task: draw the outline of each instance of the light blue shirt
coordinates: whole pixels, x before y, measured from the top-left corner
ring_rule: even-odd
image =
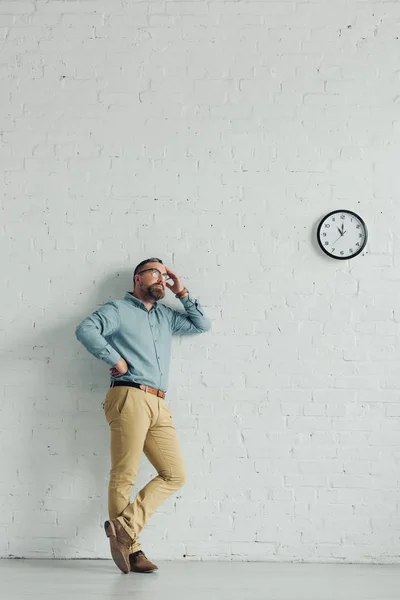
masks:
[[[140,383],[166,392],[168,384],[172,335],[199,333],[209,331],[211,324],[199,302],[189,294],[181,299],[185,313],[156,302],[149,312],[144,303],[127,291],[124,299],[109,302],[103,305],[89,317],[85,318],[76,328],[76,337],[92,355],[112,366],[116,364],[121,357],[127,362],[129,369],[125,375],[115,378],[111,376],[111,381],[124,381]]]

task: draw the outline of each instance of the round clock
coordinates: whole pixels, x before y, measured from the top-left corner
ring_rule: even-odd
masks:
[[[329,256],[336,259],[344,260],[353,258],[362,252],[367,242],[367,228],[362,218],[355,213],[349,210],[335,210],[325,216],[321,221],[318,227],[317,234],[318,243],[323,251]]]

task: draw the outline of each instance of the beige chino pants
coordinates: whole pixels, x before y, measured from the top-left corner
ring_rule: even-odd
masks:
[[[172,414],[164,400],[154,395],[136,388],[122,386],[110,388],[104,402],[105,415],[110,427],[111,443],[111,466],[108,495],[109,518],[118,520],[133,540],[130,552],[135,552],[141,548],[138,537],[146,522],[166,498],[182,487],[185,482],[185,470],[183,458],[176,431],[172,421]],[[133,502],[130,502],[130,496],[138,471],[141,456],[143,452],[159,474],[153,479],[138,493]]]

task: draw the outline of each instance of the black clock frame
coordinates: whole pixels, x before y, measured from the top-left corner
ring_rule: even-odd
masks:
[[[364,249],[367,243],[368,237],[368,233],[366,225],[364,221],[358,214],[353,211],[346,209],[342,209],[338,210],[334,210],[323,217],[319,224],[317,231],[317,237],[318,243],[320,247],[325,254],[331,258],[338,260],[350,260],[354,258],[360,254]],[[363,243],[360,249],[355,253],[350,256],[345,257],[335,256],[330,253],[326,250],[322,244],[320,237],[320,233],[323,223],[331,216],[340,213],[346,213],[352,215],[358,219],[364,228],[365,234],[365,238]]]

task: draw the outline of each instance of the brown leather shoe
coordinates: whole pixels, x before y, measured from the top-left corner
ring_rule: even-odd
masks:
[[[112,519],[114,520],[104,522],[104,527],[106,534],[110,541],[110,548],[112,557],[115,563],[122,572],[126,574],[131,570],[129,557],[130,549],[133,540],[125,530],[117,519]]]
[[[144,553],[141,550],[129,555],[130,566],[132,572],[148,573],[156,570],[159,568],[154,564],[148,560]]]

